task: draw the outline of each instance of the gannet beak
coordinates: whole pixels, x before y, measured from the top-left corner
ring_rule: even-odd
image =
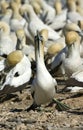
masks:
[[[40,53],[40,41],[42,44],[43,38],[40,34],[38,30],[37,31],[37,35],[35,37],[35,42],[36,50],[37,48]]]
[[[17,49],[18,49],[21,43],[21,39],[17,38]]]

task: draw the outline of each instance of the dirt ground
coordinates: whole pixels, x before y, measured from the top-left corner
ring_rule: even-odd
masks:
[[[33,101],[32,102],[32,98],[30,94],[30,87],[29,89],[25,89],[21,92],[23,93],[18,92],[11,94],[7,96],[2,99],[1,97],[0,100],[0,130],[57,130],[55,129],[59,130],[61,127],[61,130],[65,130],[66,127],[69,130],[70,130],[69,128],[76,128],[75,129],[79,128],[79,130],[82,130],[83,126],[83,94],[82,92],[76,93],[58,93],[54,96],[62,102],[68,105],[72,109],[65,111],[61,111],[57,110],[56,105],[57,104],[53,104],[49,106],[42,106],[42,108],[39,112],[39,110],[32,111],[34,110],[32,110],[28,112],[24,110],[31,105]],[[64,86],[59,84],[58,89],[62,89]]]

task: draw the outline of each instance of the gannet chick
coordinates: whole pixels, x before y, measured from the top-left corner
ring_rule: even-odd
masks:
[[[29,60],[21,51],[17,50],[13,52],[11,52],[7,57],[7,61],[6,59],[7,65],[7,66],[9,69],[9,71],[4,78],[3,82],[0,86],[0,95],[12,93],[18,91],[20,91],[26,87],[26,85],[30,79],[31,77],[31,64]]]
[[[27,55],[31,62],[33,59],[35,62],[35,52],[34,54],[35,50],[34,52],[34,46],[26,44],[26,38],[25,33],[23,29],[20,29],[16,31],[17,39],[17,49],[19,49],[26,55]]]
[[[8,55],[8,54],[16,49],[16,45],[14,40],[13,42],[10,36],[10,28],[8,24],[6,22],[0,21],[0,30],[1,28],[0,35],[1,33],[0,38],[0,55]]]
[[[60,38],[59,34],[53,30],[48,26],[41,21],[35,13],[31,5],[26,5],[26,4],[22,6],[20,10],[22,13],[27,12],[29,16],[29,20],[28,25],[29,31],[32,36],[33,39],[36,34],[36,31],[39,30],[39,31],[43,29],[47,29],[48,31],[48,39],[52,40],[56,40],[56,39]]]
[[[39,106],[43,104],[45,104],[51,101],[52,101],[53,97],[54,99],[55,94],[56,90],[55,92],[55,87],[57,86],[57,82],[56,81],[50,74],[46,68],[44,61],[44,40],[41,33],[37,32],[37,35],[35,37],[35,55],[36,59],[35,57],[36,61],[36,76],[34,80],[33,81],[31,89],[31,93],[34,101],[33,100],[33,104],[27,109],[27,111],[31,109],[35,110],[34,109],[33,107],[35,107]]]
[[[80,39],[79,35],[75,32],[73,31],[71,31],[65,34],[67,35],[65,37],[68,50],[66,54],[63,54],[63,58],[62,62],[65,69],[65,71],[69,78],[74,72],[76,72],[78,69],[79,71],[79,66],[81,66],[83,62],[82,58],[80,56]]]

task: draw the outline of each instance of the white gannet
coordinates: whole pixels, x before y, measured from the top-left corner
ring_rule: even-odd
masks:
[[[63,29],[63,34],[66,35],[66,33],[70,31],[74,31],[79,33],[81,35],[82,32],[81,29],[76,23],[70,22],[71,23],[66,23]]]
[[[12,11],[13,10],[9,9],[9,3],[8,2],[3,0],[1,3],[1,10],[2,14],[1,21],[3,21],[9,24],[10,24],[10,20],[12,16]]]
[[[49,24],[48,23],[52,22],[55,17],[56,13],[55,9],[46,2],[47,1],[41,0],[36,0],[37,3],[38,1],[38,3],[41,7],[43,10],[42,14],[43,12],[42,16],[43,15],[42,17],[45,17],[42,19],[46,22],[45,23]]]
[[[1,21],[3,21],[9,24],[10,24],[11,19],[12,15],[12,10],[11,9],[7,9],[5,13],[4,11],[3,18],[2,16]]]
[[[66,51],[65,50],[64,46],[62,46],[62,44],[56,43],[52,45],[48,48],[47,53],[49,60],[48,58],[48,62],[50,59],[50,63],[46,66],[50,67],[50,72],[52,75],[56,75],[56,76],[64,74],[62,70],[62,67],[61,54]],[[49,57],[50,57],[50,58],[49,59]]]
[[[1,85],[0,83],[0,95],[12,93],[18,91],[20,91],[26,87],[26,85],[29,81],[31,77],[31,64],[29,60],[21,51],[17,50],[12,52],[7,56],[6,63],[7,65],[6,66],[7,68],[4,68],[8,71],[6,75],[4,75],[4,79],[2,83]],[[10,69],[7,69],[8,67]]]
[[[68,8],[69,10],[67,14],[68,18],[71,22],[73,22],[77,23],[78,20],[83,20],[83,16],[82,16],[77,12],[76,11],[76,1],[74,0],[67,0]]]
[[[10,28],[8,24],[6,22],[0,21],[0,55],[8,55],[8,54],[16,49],[16,39],[14,39],[14,42],[12,39],[10,35],[11,35],[10,32]]]
[[[83,60],[80,56],[80,39],[79,35],[75,32],[73,31],[69,31],[71,32],[67,32],[65,36],[67,47],[68,50],[66,54],[62,54],[63,60],[62,58],[62,63],[64,67],[66,73],[69,77],[75,72],[80,69],[78,68],[81,67],[81,66],[83,62]]]
[[[39,19],[39,18],[35,13],[32,6],[27,4],[26,6],[26,4],[22,6],[20,10],[21,13],[27,12],[28,16],[29,16],[28,27],[29,31],[32,36],[33,40],[35,35],[36,35],[36,31],[39,30],[39,31],[43,29],[47,29],[48,31],[48,39],[55,40],[60,38],[59,34],[52,29],[41,21],[41,19]]]
[[[63,28],[66,23],[67,15],[67,9],[63,9],[62,11],[62,4],[60,0],[56,0],[54,6],[55,4],[56,15],[54,19],[49,25],[52,29],[57,30]]]
[[[39,105],[45,104],[51,101],[52,101],[53,97],[54,99],[55,94],[56,90],[55,92],[55,87],[57,86],[57,82],[56,81],[50,74],[46,68],[44,61],[44,39],[41,33],[40,31],[40,34],[37,30],[37,35],[35,37],[35,55],[36,59],[35,57],[36,61],[36,76],[33,81],[31,89],[31,92],[33,99],[34,100],[32,105],[28,108],[27,107],[27,111],[31,109],[35,110],[34,109],[34,107],[41,106]],[[61,103],[56,101],[56,100],[55,98],[55,102],[61,104],[59,105],[63,105]]]
[[[0,5],[2,14],[6,12],[6,10],[9,6],[9,3],[7,1],[3,0],[1,2],[0,0]]]
[[[18,3],[14,2],[14,1],[11,1],[10,5],[11,5],[11,9],[12,9],[12,18],[10,22],[10,26],[12,31],[16,31],[17,29],[20,29],[25,27],[25,24],[26,24],[26,20],[21,16],[19,12],[19,9],[20,8]],[[20,6],[21,6],[21,5]]]
[[[40,5],[35,1],[30,1],[30,3],[32,6],[35,12],[38,16],[39,17],[41,17],[42,11],[42,9]]]
[[[25,55],[27,55],[31,62],[32,61],[34,60],[35,62],[35,53],[34,46],[29,44],[28,46],[28,40],[26,44],[26,38],[25,33],[23,29],[20,29],[16,31],[17,39],[17,47],[16,48],[21,50]]]

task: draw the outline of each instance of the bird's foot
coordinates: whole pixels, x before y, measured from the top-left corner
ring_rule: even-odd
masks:
[[[70,107],[63,103],[62,103],[56,99],[54,97],[53,102],[54,102],[58,105],[56,106],[59,111],[65,111],[72,108],[70,108]]]
[[[41,111],[40,106],[38,106],[37,104],[33,104],[26,109],[24,110],[28,112],[32,110],[35,111],[35,110],[40,111]]]

